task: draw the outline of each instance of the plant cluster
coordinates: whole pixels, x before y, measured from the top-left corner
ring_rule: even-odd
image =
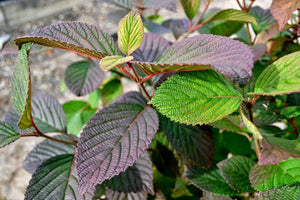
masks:
[[[5,146],[23,137],[42,137],[46,138],[29,153],[22,166],[33,175],[25,194],[25,199],[133,199],[137,200],[152,199],[300,199],[300,145],[299,140],[300,110],[300,74],[300,46],[298,42],[300,17],[293,13],[300,7],[299,0],[273,0],[270,10],[254,6],[256,0],[239,2],[240,9],[226,9],[212,13],[208,12],[211,0],[179,0],[188,19],[173,19],[163,21],[157,12],[153,15],[144,16],[144,9],[166,9],[173,10],[177,7],[172,0],[107,0],[129,10],[128,14],[120,21],[117,34],[112,37],[96,26],[81,22],[63,22],[51,25],[15,39],[15,43],[19,46],[19,62],[12,77],[12,98],[15,109],[8,112],[0,125],[0,148]],[[29,64],[29,53],[34,44],[66,50],[82,55],[87,58],[67,67],[64,81],[69,90],[79,96],[89,95],[89,101],[68,101],[62,105],[53,97],[47,94],[31,95],[31,76]],[[129,79],[139,85],[140,91],[122,93],[121,77]],[[173,33],[177,41],[171,42],[160,35],[169,32]],[[98,110],[100,100],[104,107]],[[191,38],[190,33],[200,33]],[[200,3],[204,5],[199,13]]]

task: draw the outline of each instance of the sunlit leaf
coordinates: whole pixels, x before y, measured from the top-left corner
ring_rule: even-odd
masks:
[[[280,114],[286,116],[284,117],[291,118],[296,117],[300,115],[300,106],[288,106],[290,107],[286,107],[281,110]]]
[[[120,80],[121,79],[115,78],[117,79],[113,79],[106,83],[101,90],[101,95],[102,105],[105,106],[109,104],[116,98],[120,95],[122,94],[123,90],[122,84]]]
[[[184,10],[186,15],[189,19],[193,19],[198,12],[199,8],[200,8],[201,0],[180,0],[180,2]]]
[[[93,92],[89,94],[88,99],[89,104],[92,109],[97,109],[98,107],[101,95],[101,91],[99,88],[93,91]]]
[[[19,133],[14,130],[12,126],[11,126],[5,122],[0,121],[0,148],[4,147],[9,144],[15,141],[21,137]]]
[[[259,130],[253,122],[247,118],[243,112],[241,110],[240,114],[241,112],[242,119],[249,132],[251,132],[254,136],[256,138],[260,140],[262,140],[263,136],[262,138],[262,135]]]
[[[259,192],[256,196],[257,199],[264,200],[277,200],[282,199],[289,200],[295,200],[300,199],[300,186],[298,185],[296,186],[291,187],[289,186],[284,186],[280,188],[278,188],[276,187],[270,190],[267,190],[263,192]]]
[[[104,71],[108,71],[114,67],[121,64],[125,63],[133,59],[135,57],[131,56],[124,57],[122,56],[107,56],[103,58],[102,58],[100,62],[100,66]]]

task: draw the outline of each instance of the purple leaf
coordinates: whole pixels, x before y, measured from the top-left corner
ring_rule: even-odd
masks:
[[[164,8],[171,11],[176,12],[176,2],[173,0],[133,0],[132,5],[133,5],[140,8]]]
[[[170,22],[170,29],[172,30],[173,34],[176,39],[180,37],[183,33],[188,32],[189,28],[189,20],[187,19],[175,19]]]
[[[256,61],[261,57],[264,55],[268,48],[266,44],[262,43],[256,43],[258,44],[253,44],[255,45],[251,46],[252,51],[253,50],[254,57],[254,61]]]
[[[104,78],[104,72],[100,69],[99,64],[99,62],[98,62],[79,61],[68,66],[68,67],[65,74],[65,82],[67,86],[71,91],[73,93],[78,96],[84,96],[92,92],[99,87]]]
[[[170,29],[167,28],[159,24],[148,20],[144,20],[144,27],[145,27],[151,32],[157,34],[163,34],[171,32]]]
[[[47,26],[22,37],[17,38],[15,41],[16,45],[20,46],[24,43],[31,41],[46,46],[62,49],[70,51],[92,57],[99,59],[103,58],[107,55],[119,55],[118,48],[113,40],[109,35],[104,32],[99,28],[95,26],[80,22],[63,22],[53,25]]]
[[[128,167],[133,165],[136,160],[143,154],[150,144],[152,139],[158,128],[158,118],[156,112],[146,104],[148,103],[141,94],[137,92],[131,92],[123,95],[118,98],[111,104],[98,112],[88,121],[81,134],[78,144],[78,153],[76,158],[78,174],[81,192],[83,193],[108,179],[125,171]]]
[[[106,188],[106,194],[108,199],[117,200],[143,200],[147,199],[147,193],[143,192],[133,193],[125,193],[112,190],[113,189]]]

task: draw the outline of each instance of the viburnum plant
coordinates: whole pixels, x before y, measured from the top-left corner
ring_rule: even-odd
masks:
[[[225,9],[212,14],[207,11],[211,1],[185,0],[180,1],[188,19],[173,19],[162,22],[160,15],[142,16],[147,8],[164,8],[172,10],[176,7],[173,1],[129,1],[113,0],[114,3],[131,10],[119,23],[118,32],[113,38],[96,26],[80,22],[63,22],[45,27],[15,40],[20,49],[19,62],[12,77],[12,98],[15,109],[8,112],[0,126],[0,148],[5,146],[23,137],[42,137],[46,138],[29,153],[24,162],[24,168],[33,175],[25,194],[26,199],[200,199],[300,199],[300,146],[299,142],[300,108],[300,88],[299,17],[292,13],[300,6],[299,0],[274,0],[270,10],[254,6],[254,0],[248,4],[237,1],[241,9]],[[68,66],[65,75],[65,82],[70,91],[79,96],[89,95],[89,101],[69,101],[62,105],[53,97],[47,94],[31,95],[31,76],[29,64],[29,53],[34,44],[42,45],[70,51],[88,58]],[[122,94],[121,78],[130,79],[139,86],[140,92],[130,92]],[[168,41],[160,35],[171,31],[176,39],[175,43]],[[97,111],[100,99],[104,107]],[[199,14],[200,2],[205,4]],[[190,38],[190,33],[201,33]],[[105,72],[109,72],[108,78],[104,78]]]

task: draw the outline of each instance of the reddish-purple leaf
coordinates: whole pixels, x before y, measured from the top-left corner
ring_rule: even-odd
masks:
[[[48,26],[18,38],[14,41],[19,47],[24,43],[31,41],[46,46],[62,49],[70,51],[92,57],[99,59],[103,58],[107,55],[119,55],[118,48],[113,40],[109,35],[104,32],[99,28],[95,26],[80,22],[64,22]]]
[[[256,44],[255,44],[252,46],[251,47],[253,51],[254,57],[254,61],[256,61],[261,57],[264,55],[267,50],[267,45],[263,43],[258,43]]]
[[[81,134],[78,145],[78,152],[76,160],[81,193],[83,193],[110,178],[121,173],[134,164],[134,163],[144,152],[148,147],[158,128],[158,118],[156,113],[147,103],[146,99],[138,92],[131,92],[123,95],[118,98],[111,104],[98,112],[88,121]]]
[[[108,199],[115,200],[143,200],[147,199],[147,193],[143,192],[131,193],[127,193],[115,191],[109,188],[106,188],[106,194]]]
[[[176,39],[180,37],[181,35],[189,30],[189,20],[187,19],[175,19],[170,22],[170,29],[171,29],[173,34]]]
[[[259,44],[260,43],[264,43],[266,42],[278,33],[280,32],[279,27],[277,23],[275,23],[273,24],[261,34],[260,35],[258,39]]]

